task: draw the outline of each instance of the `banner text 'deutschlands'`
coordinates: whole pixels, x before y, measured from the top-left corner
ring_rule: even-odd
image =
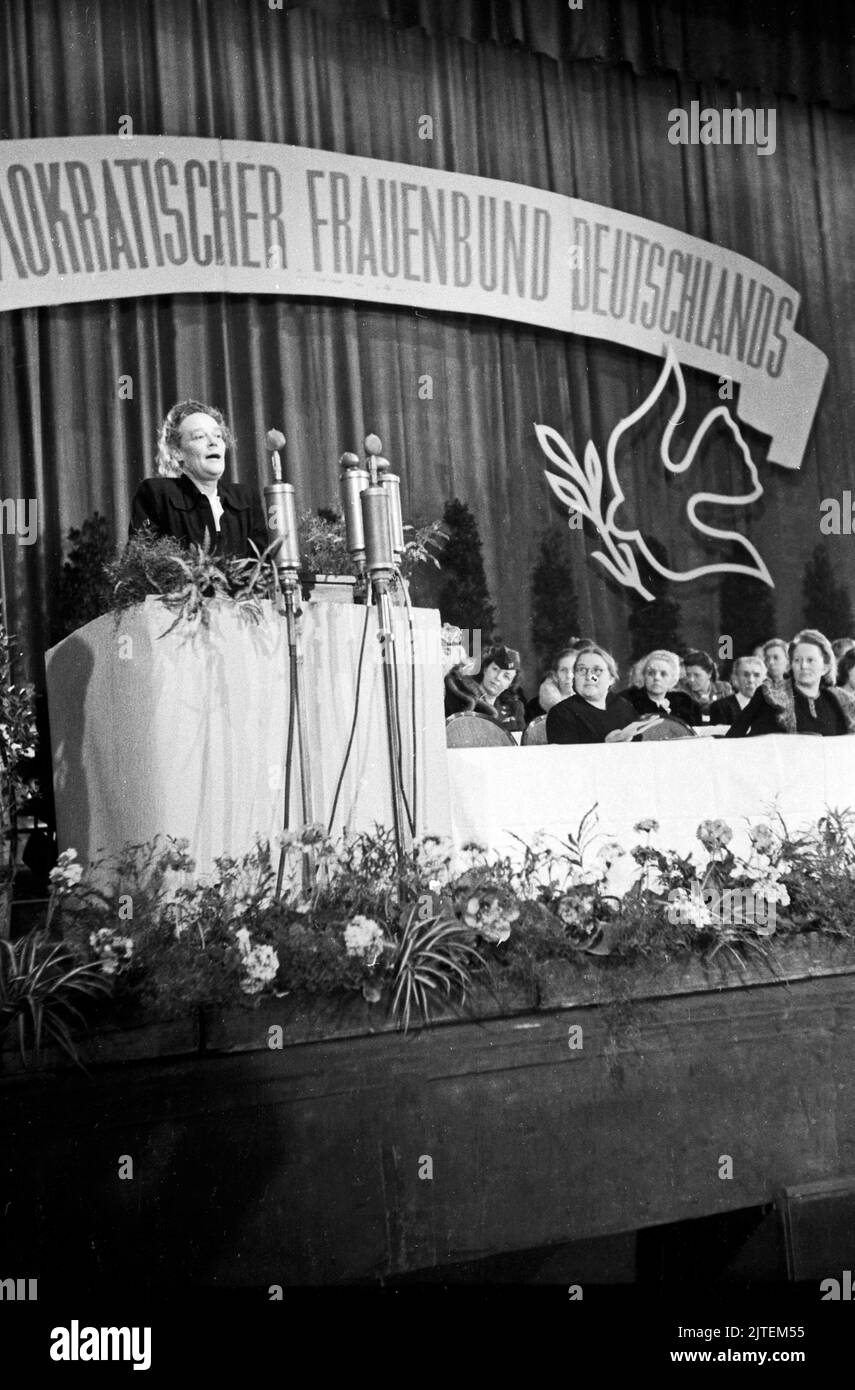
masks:
[[[495,317],[610,340],[661,357],[670,344],[681,363],[739,383],[739,417],[771,438],[768,459],[791,468],[800,465],[828,365],[826,356],[794,330],[801,297],[787,283],[741,255],[660,224],[605,207],[513,183],[289,146],[189,138],[102,137],[0,142],[0,309],[170,293],[209,292],[343,298]]]

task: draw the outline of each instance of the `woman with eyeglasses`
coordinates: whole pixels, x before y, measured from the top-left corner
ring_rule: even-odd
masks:
[[[574,694],[554,706],[548,713],[546,722],[547,742],[551,744],[581,744],[627,742],[662,721],[660,716],[648,715],[640,719],[628,701],[610,692],[618,680],[617,666],[612,656],[599,646],[592,646],[578,654],[573,673]]]

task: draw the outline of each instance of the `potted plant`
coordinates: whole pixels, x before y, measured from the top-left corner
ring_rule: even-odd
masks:
[[[19,764],[23,758],[32,758],[35,751],[36,731],[33,687],[26,685],[16,685],[13,680],[14,657],[11,639],[0,621],[0,939],[8,937],[9,931],[17,845],[16,826],[16,811],[26,786],[19,772]]]
[[[304,598],[325,601],[352,602],[356,601],[357,577],[352,573],[353,565],[347,549],[344,517],[333,508],[323,507],[314,512],[306,511],[299,517],[298,530],[302,568],[300,575]]]

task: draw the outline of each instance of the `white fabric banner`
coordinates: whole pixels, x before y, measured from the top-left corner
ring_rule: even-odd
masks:
[[[661,357],[670,346],[680,362],[739,384],[738,414],[748,424],[771,437],[769,460],[794,469],[800,465],[828,366],[825,355],[794,331],[801,297],[785,281],[743,256],[645,218],[523,185],[396,163],[277,144],[129,135],[0,142],[0,309],[168,293],[217,292],[335,297],[497,317],[612,341]]]

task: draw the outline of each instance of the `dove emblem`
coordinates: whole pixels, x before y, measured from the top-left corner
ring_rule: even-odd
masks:
[[[724,404],[710,411],[698,426],[681,460],[671,458],[671,443],[687,402],[684,376],[672,347],[668,347],[660,376],[647,398],[613,428],[607,444],[605,470],[594,442],[587,442],[581,465],[560,432],[547,425],[534,423],[538,444],[559,473],[545,470],[546,479],[555,496],[569,509],[588,519],[598,531],[603,547],[591,554],[621,584],[651,601],[654,597],[645,586],[639,573],[638,556],[665,578],[680,583],[713,573],[741,573],[775,586],[767,566],[753,544],[739,533],[711,525],[698,517],[698,508],[706,504],[749,505],[764,495],[758,470],[738,423]],[[671,380],[676,389],[676,402],[662,436],[658,454],[668,474],[679,475],[688,472],[707,434],[720,419],[733,435],[748,473],[749,490],[735,494],[696,492],[685,508],[692,527],[701,534],[733,545],[745,555],[744,563],[713,562],[680,572],[665,567],[653,554],[639,529],[626,529],[619,524],[618,513],[626,499],[617,474],[616,457],[621,438],[656,405]]]

